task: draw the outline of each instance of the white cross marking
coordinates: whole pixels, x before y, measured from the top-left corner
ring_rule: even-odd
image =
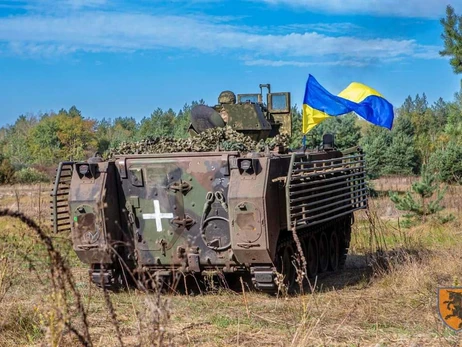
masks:
[[[156,227],[158,232],[162,232],[162,218],[168,218],[172,219],[174,217],[172,213],[161,213],[160,211],[160,207],[159,200],[153,200],[154,202],[154,213],[148,214],[142,214],[144,220],[145,219],[155,219],[156,221]]]

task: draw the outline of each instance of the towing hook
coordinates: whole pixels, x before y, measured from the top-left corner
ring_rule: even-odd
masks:
[[[213,192],[209,191],[210,192],[207,192],[206,196],[206,200],[207,202],[212,203],[214,200],[214,196]]]
[[[223,193],[220,191],[216,191],[215,193],[215,197],[225,211],[226,212],[228,212],[228,207],[225,201],[225,199]]]
[[[224,201],[224,197],[223,195],[220,191],[216,191],[215,193],[215,197],[217,200],[218,201],[221,203],[225,202]]]

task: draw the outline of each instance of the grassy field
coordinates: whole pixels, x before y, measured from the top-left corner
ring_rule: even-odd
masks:
[[[444,214],[451,213],[457,218],[445,225],[430,217],[426,223],[407,228],[400,227],[401,216],[384,193],[371,200],[369,211],[357,212],[352,239],[352,243],[345,271],[317,281],[311,293],[294,296],[280,295],[276,297],[250,291],[236,292],[211,284],[208,293],[195,291],[194,295],[146,293],[134,290],[118,293],[108,293],[96,288],[89,280],[87,270],[76,258],[67,235],[52,236],[54,250],[37,236],[37,232],[17,219],[9,217],[0,217],[0,346],[73,346],[89,340],[93,346],[147,346],[151,345],[236,346],[462,346],[462,336],[444,326],[437,313],[437,286],[459,285],[462,280],[462,231],[461,227],[462,187],[450,187],[444,200]],[[0,187],[0,208],[23,212],[41,225],[47,225],[49,217],[49,186],[30,186],[26,187]],[[373,183],[378,192],[406,190],[412,180],[404,178],[387,178]],[[61,267],[61,256],[71,271]]]

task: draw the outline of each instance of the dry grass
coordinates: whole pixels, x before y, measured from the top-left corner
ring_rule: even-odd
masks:
[[[446,206],[458,217],[455,221],[442,225],[434,221],[408,229],[399,228],[399,214],[384,196],[372,200],[369,213],[357,213],[348,265],[345,272],[318,280],[315,292],[306,295],[274,297],[246,290],[244,294],[220,289],[201,295],[163,295],[132,290],[120,293],[105,293],[89,282],[87,270],[78,260],[72,251],[70,243],[62,236],[53,239],[53,243],[60,252],[64,263],[71,268],[74,285],[82,297],[92,346],[186,345],[197,346],[309,346],[313,345],[370,346],[461,346],[461,337],[444,326],[438,316],[436,309],[436,291],[438,286],[456,285],[462,282],[461,223],[462,190],[458,187],[451,187],[445,199]],[[7,217],[0,219],[0,346],[79,345],[79,340],[63,323],[63,312],[77,331],[82,333],[85,329],[69,287],[66,292],[53,289],[53,278],[50,274],[50,260],[45,243],[40,242],[36,232],[16,219]],[[48,186],[39,194],[38,187],[17,187],[16,191],[0,188],[0,208],[18,208],[29,216],[44,223],[48,217]],[[375,189],[405,189],[401,180],[390,179],[376,182]]]

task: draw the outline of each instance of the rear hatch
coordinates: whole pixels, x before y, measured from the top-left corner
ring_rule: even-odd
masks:
[[[200,262],[205,263],[207,257],[216,257],[216,250],[225,249],[229,240],[229,225],[227,221],[226,200],[228,193],[230,161],[235,161],[238,152],[208,152],[204,153],[180,153],[153,155],[133,155],[115,158],[122,181],[122,189],[129,222],[132,226],[139,265],[150,266],[180,264],[189,253],[200,253]],[[212,203],[215,209],[212,213],[222,218],[215,218],[213,225],[203,225],[208,218],[210,211],[203,215],[206,209],[211,210]],[[221,193],[224,201],[210,201],[210,196],[215,197]]]

